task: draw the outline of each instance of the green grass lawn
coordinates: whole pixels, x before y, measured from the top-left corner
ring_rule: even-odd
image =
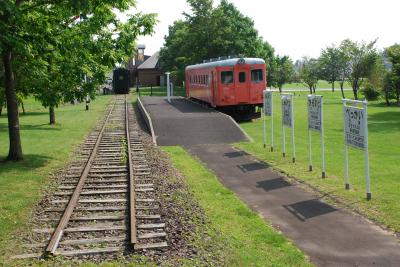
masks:
[[[141,87],[139,90],[139,95],[142,96],[166,96],[167,93],[165,85],[164,87],[156,86],[158,87]],[[186,96],[186,92],[184,88],[181,86],[175,86],[174,88],[173,95],[176,96]],[[135,88],[131,88],[132,92],[136,90]]]
[[[281,234],[277,233],[273,228],[265,223],[263,219],[253,212],[241,201],[236,196],[233,192],[225,188],[211,172],[198,161],[194,159],[181,147],[163,147],[163,150],[167,152],[171,158],[175,167],[184,175],[187,183],[209,220],[209,228],[208,232],[213,238],[220,239],[222,238],[227,247],[223,251],[227,266],[309,266],[311,265],[302,252],[298,249]],[[218,233],[223,234],[218,236]]]
[[[308,86],[303,83],[289,83],[283,85],[283,89],[308,89]],[[324,80],[319,80],[317,84],[316,90],[323,88],[324,89],[331,88],[332,86],[330,83]],[[340,91],[340,86],[339,82],[335,82],[335,91]],[[350,84],[347,82],[344,83],[344,88],[347,89],[351,88],[351,84]]]
[[[282,158],[281,133],[281,109],[279,93],[274,94],[274,134],[275,152],[263,148],[263,123],[261,119],[246,123],[242,123],[241,127],[253,138],[254,142],[237,144],[237,146],[291,175],[303,180],[327,193],[337,197],[353,208],[396,231],[400,233],[400,182],[399,178],[400,140],[400,107],[387,107],[379,102],[369,102],[368,113],[370,170],[372,197],[372,201],[366,201],[365,161],[363,151],[349,148],[349,171],[351,190],[345,190],[344,171],[344,148],[343,117],[340,91],[333,93],[323,91],[324,102],[325,152],[327,179],[321,179],[321,160],[320,139],[318,133],[312,134],[314,172],[308,172],[308,146],[307,123],[306,92],[296,92],[294,105],[295,111],[295,127],[296,163],[291,163],[291,138],[290,129],[286,127],[286,137],[287,159]],[[267,143],[270,143],[270,118],[268,117]],[[347,92],[349,98],[352,92]]]
[[[28,219],[30,211],[35,203],[40,199],[42,191],[49,180],[51,173],[63,166],[71,159],[72,153],[77,145],[82,142],[86,135],[104,113],[105,108],[113,96],[100,96],[90,103],[90,111],[85,111],[85,104],[71,105],[64,105],[56,109],[56,125],[52,126],[48,124],[48,111],[32,98],[25,100],[26,115],[20,115],[21,134],[24,160],[19,162],[0,162],[0,255],[12,247],[10,243],[13,231],[22,229]],[[0,159],[3,160],[8,155],[8,130],[6,114],[0,116]]]

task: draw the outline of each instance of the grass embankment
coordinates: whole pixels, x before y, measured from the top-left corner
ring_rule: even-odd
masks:
[[[26,115],[20,115],[20,121],[22,144],[24,155],[24,160],[19,162],[0,162],[0,255],[11,248],[12,234],[17,230],[22,229],[29,219],[29,212],[41,197],[42,192],[49,180],[51,173],[63,166],[69,161],[75,148],[95,125],[104,112],[107,105],[111,100],[113,96],[100,96],[90,103],[90,111],[85,111],[85,104],[69,105],[63,105],[56,109],[56,125],[49,125],[48,111],[33,99],[27,99],[24,104],[27,111]],[[8,155],[8,128],[6,113],[0,117],[0,155],[1,161]]]
[[[400,232],[400,181],[397,176],[400,171],[399,163],[400,147],[400,107],[387,107],[378,102],[369,102],[368,113],[370,170],[372,197],[372,201],[366,201],[365,161],[363,151],[349,148],[349,171],[351,190],[344,190],[344,154],[343,113],[340,92],[317,92],[324,96],[325,153],[327,179],[321,179],[321,160],[320,139],[317,133],[312,134],[314,172],[308,172],[308,149],[306,91],[301,93],[296,92],[294,97],[296,160],[296,164],[291,163],[291,139],[290,128],[286,128],[286,139],[287,159],[282,158],[281,131],[281,107],[279,94],[274,94],[274,134],[275,152],[263,148],[263,123],[262,119],[247,123],[242,123],[241,127],[253,138],[254,142],[237,144],[239,147],[291,175],[303,180],[327,193],[335,196],[342,200],[351,207],[355,208],[371,218],[387,226],[395,231]],[[267,117],[267,148],[269,148],[270,136],[270,117]],[[346,96],[351,97],[352,92],[346,92]]]
[[[192,158],[183,148],[177,147],[166,147],[162,148],[167,152],[173,161],[174,166],[185,176],[186,181],[198,202],[205,212],[210,224],[208,232],[213,236],[223,234],[218,237],[223,239],[227,247],[225,253],[226,261],[228,266],[308,266],[310,265],[302,252],[289,242],[283,235],[278,233],[265,223],[263,219],[253,212],[230,191],[223,186],[214,175],[196,160]]]

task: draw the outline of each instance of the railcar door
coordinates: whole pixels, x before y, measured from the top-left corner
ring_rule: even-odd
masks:
[[[235,74],[235,89],[236,101],[238,104],[243,103],[248,103],[250,100],[250,84],[249,69],[248,65],[238,64],[235,67],[234,76]]]
[[[216,78],[214,70],[209,73],[211,74],[210,87],[212,98],[212,106],[215,107],[216,107],[218,100],[217,90],[218,90]]]

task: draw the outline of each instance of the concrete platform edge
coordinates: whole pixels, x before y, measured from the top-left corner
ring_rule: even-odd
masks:
[[[153,126],[151,118],[148,113],[140,99],[140,97],[137,98],[139,106],[138,104],[139,109],[142,114],[144,118],[146,123],[150,130],[153,142],[153,143],[157,146],[156,136],[155,135]]]

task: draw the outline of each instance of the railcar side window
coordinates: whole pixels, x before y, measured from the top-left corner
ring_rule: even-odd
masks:
[[[222,84],[226,84],[233,83],[233,72],[231,71],[222,71],[221,74],[221,80]]]
[[[261,69],[254,69],[256,70],[251,70],[251,78],[253,82],[262,82],[263,80],[263,70]]]
[[[239,81],[240,83],[244,83],[246,80],[246,73],[244,72],[239,72]]]

